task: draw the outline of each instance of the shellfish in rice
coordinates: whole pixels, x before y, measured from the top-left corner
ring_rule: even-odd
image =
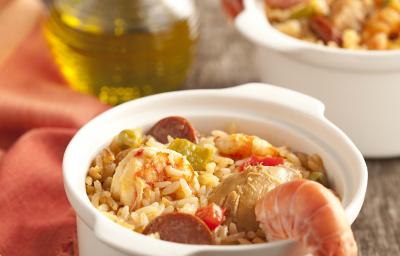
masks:
[[[194,191],[194,181],[193,183],[194,172],[193,168],[183,155],[172,150],[152,147],[141,147],[131,151],[119,162],[112,180],[111,189],[112,196],[123,204],[128,205],[132,210],[142,206],[141,201],[143,197],[143,191],[146,186],[152,187],[158,182],[162,182],[167,181],[172,182],[179,182],[182,177],[189,186],[190,190]],[[171,190],[169,194],[176,199],[184,198],[184,194],[178,185],[173,192],[172,187],[165,187],[164,190],[168,189]]]

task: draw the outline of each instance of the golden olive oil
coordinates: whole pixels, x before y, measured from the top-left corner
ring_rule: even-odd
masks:
[[[49,43],[57,63],[66,79],[73,89],[98,96],[101,101],[114,105],[142,96],[179,89],[182,85],[189,71],[194,53],[197,35],[197,26],[190,17],[184,18],[176,16],[163,9],[163,26],[152,21],[158,17],[149,17],[148,12],[143,15],[146,19],[142,19],[138,23],[137,14],[136,19],[130,19],[113,18],[109,27],[102,25],[110,21],[103,21],[101,17],[96,17],[88,15],[83,18],[73,12],[61,11],[55,7],[49,9],[49,16],[44,26],[45,35]]]

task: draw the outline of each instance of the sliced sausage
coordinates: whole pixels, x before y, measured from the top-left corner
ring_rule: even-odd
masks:
[[[211,232],[204,222],[197,217],[193,215],[184,213],[175,212],[162,215],[156,218],[151,222],[147,225],[142,234],[147,234],[158,233],[162,240],[180,243],[191,244],[213,244],[213,240]]]
[[[273,8],[279,8],[284,9],[289,8],[295,5],[299,4],[303,2],[308,2],[308,0],[265,0],[265,3],[269,6]]]
[[[197,137],[197,133],[189,121],[182,117],[176,116],[167,117],[162,119],[155,124],[150,130],[148,134],[154,137],[158,141],[162,143],[168,143],[168,138],[167,140],[168,135],[174,138],[183,138],[195,143],[197,143],[198,138]]]
[[[310,29],[316,36],[317,37],[325,43],[327,43],[331,41],[335,42],[337,45],[341,45],[342,40],[341,39],[341,35],[340,33],[326,17],[321,16],[317,16],[310,19],[310,24],[309,22]]]

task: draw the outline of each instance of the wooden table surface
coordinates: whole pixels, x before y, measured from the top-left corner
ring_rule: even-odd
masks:
[[[201,33],[195,66],[191,75],[186,84],[186,88],[218,88],[231,86],[243,83],[260,81],[254,67],[253,59],[255,47],[244,39],[226,20],[222,13],[218,0],[202,0],[197,1],[200,13]],[[400,200],[398,194],[400,194],[400,158],[385,160],[367,160],[369,172],[368,187],[365,201],[360,214],[352,227],[355,234],[360,251],[360,255],[382,255],[395,256],[400,255]]]

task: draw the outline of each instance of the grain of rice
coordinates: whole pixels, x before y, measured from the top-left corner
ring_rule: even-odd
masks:
[[[230,158],[220,156],[216,155],[214,155],[214,160],[218,167],[222,168],[227,166],[230,165],[234,164],[234,160]]]
[[[198,181],[198,172],[196,171],[192,174],[195,174],[191,177],[192,181],[192,186],[195,191],[198,192],[200,188],[200,185]]]
[[[266,241],[258,237],[254,237],[256,238],[252,239],[252,243],[257,244],[261,243],[265,243]]]
[[[158,232],[154,232],[156,233],[147,234],[149,235],[146,235],[154,239],[158,239],[159,241],[160,237],[160,236]]]
[[[184,194],[185,198],[190,197],[192,195],[192,191],[185,179],[181,178],[179,181],[181,188]]]
[[[161,189],[166,187],[172,184],[172,182],[170,181],[163,181],[159,182],[155,182],[155,187]]]
[[[221,168],[220,171],[221,172],[223,176],[230,174],[231,174],[231,169],[229,168]]]
[[[149,198],[151,203],[154,203],[156,201],[155,198],[155,192],[154,191],[150,191],[150,198]]]
[[[204,207],[208,205],[208,199],[206,197],[202,196],[200,199],[200,207]]]
[[[228,230],[229,228],[229,233],[230,235],[238,233],[237,227],[235,223],[231,222],[229,225]]]
[[[252,244],[250,241],[244,238],[238,238],[238,242],[241,244]]]
[[[150,137],[149,138],[145,143],[146,146],[153,147],[161,149],[165,149],[166,147],[165,145],[161,143],[156,141],[154,138]],[[145,152],[151,154],[152,152],[150,151]]]
[[[98,193],[102,191],[102,183],[101,185],[100,181],[96,180],[94,182],[94,186],[96,193]]]
[[[194,205],[189,203],[185,203],[183,207],[179,208],[178,209],[179,212],[191,214],[195,214],[197,209],[198,208]]]
[[[289,153],[287,156],[287,160],[291,162],[295,165],[301,167],[302,165],[300,159],[293,153]]]
[[[165,197],[162,197],[161,201],[161,205],[162,203],[165,207],[169,207],[167,206],[173,205],[173,202]]]
[[[144,227],[148,225],[149,221],[147,215],[144,213],[142,213],[138,216],[140,216],[140,221],[139,223],[140,227]]]
[[[166,213],[170,213],[174,212],[174,207],[171,205],[167,207],[166,206],[163,212],[165,214]]]
[[[117,216],[124,220],[127,220],[129,215],[129,206],[125,206],[121,208],[120,208],[117,213]]]
[[[96,192],[93,196],[91,200],[91,203],[97,208],[99,206],[100,192]]]
[[[112,197],[108,197],[107,199],[107,203],[112,210],[116,211],[118,208],[118,204]]]
[[[86,185],[86,191],[89,196],[93,194],[95,190],[93,186],[90,186]]]
[[[226,225],[222,225],[220,226],[219,226],[217,230],[214,232],[216,232],[216,236],[217,236],[224,240],[228,234],[228,227]]]
[[[178,170],[174,168],[171,166],[166,166],[165,169],[166,174],[170,177],[180,177],[184,175],[184,172],[180,170]]]
[[[111,186],[112,182],[112,177],[107,177],[103,183],[103,189],[106,190],[110,191]]]
[[[218,185],[219,183],[219,178],[216,176],[212,174],[204,172],[202,172],[199,176],[198,178],[199,182],[201,185],[205,185],[210,187],[214,187]]]
[[[163,189],[162,192],[163,195],[169,195],[175,192],[179,189],[180,185],[179,181],[175,181],[177,182],[174,182]]]
[[[91,186],[93,182],[93,178],[89,176],[86,176],[85,180],[85,184],[89,186]]]
[[[106,204],[101,204],[97,209],[103,212],[105,212],[109,211],[109,206]]]
[[[190,204],[198,205],[199,201],[199,199],[198,198],[193,196],[194,197],[190,197],[174,201],[171,202],[171,204],[177,207],[182,207],[184,205],[189,203]]]
[[[102,204],[106,204],[107,202],[107,198],[111,196],[110,192],[108,191],[102,191],[100,195],[100,198],[99,203]]]
[[[172,136],[168,135],[167,138],[168,143],[171,143],[174,139]]]
[[[141,214],[143,213],[147,214],[155,212],[158,212],[159,203],[158,202],[154,202],[153,204],[140,208],[135,211],[137,214]]]
[[[150,205],[150,200],[148,199],[142,199],[141,202],[142,206],[146,206]]]
[[[159,202],[160,200],[160,189],[157,187],[154,188],[154,193],[155,197],[154,200],[155,202]]]
[[[205,167],[207,173],[213,174],[215,170],[216,166],[216,163],[214,162],[209,162],[211,163],[207,163]]]
[[[240,233],[231,234],[227,236],[225,240],[222,241],[224,242],[228,242],[226,243],[232,242],[236,242],[239,238],[243,238],[245,235],[245,233],[243,232],[238,232]]]
[[[99,167],[100,166],[94,166],[89,169],[88,174],[90,176],[95,180],[100,180],[101,178],[101,171]]]
[[[221,137],[229,135],[225,132],[220,130],[213,130],[212,132],[211,130],[211,135],[214,137]]]

